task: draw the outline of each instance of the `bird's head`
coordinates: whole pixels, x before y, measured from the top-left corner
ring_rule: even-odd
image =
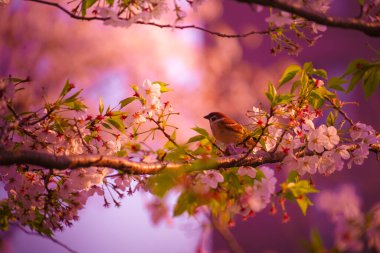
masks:
[[[226,118],[226,117],[223,113],[217,112],[212,112],[207,115],[203,117],[211,122],[213,122],[219,119]]]

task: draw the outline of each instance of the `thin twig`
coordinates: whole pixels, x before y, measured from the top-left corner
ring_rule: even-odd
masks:
[[[240,34],[227,34],[210,30],[199,26],[193,25],[180,25],[164,24],[160,24],[159,23],[138,21],[134,23],[144,25],[153,26],[161,28],[181,29],[194,29],[202,31],[219,37],[228,38],[242,38],[247,37],[251,35],[261,35],[268,34],[272,32],[276,31],[276,29],[272,30],[256,31],[251,31],[246,33]],[[74,19],[86,21],[95,21],[93,20],[104,21],[111,20],[111,17],[103,17],[93,16],[89,17],[76,15],[62,6],[60,4],[43,0],[24,0],[28,1],[42,4],[54,7],[59,9]],[[118,20],[122,21],[126,21],[125,19],[119,18]]]
[[[86,147],[90,154],[92,154],[93,153],[91,149],[85,141],[81,132],[78,125],[77,119],[74,119],[75,123],[75,126],[78,132],[78,134],[81,140],[82,144]]]
[[[352,119],[348,117],[348,115],[337,105],[335,103],[331,98],[327,98],[327,99],[333,107],[335,109],[352,125],[350,126],[354,126],[355,125]]]
[[[44,235],[34,232],[26,230],[23,226],[17,223],[16,224],[12,224],[17,227],[26,234],[28,235],[39,236],[43,238],[49,239],[50,240],[60,246],[64,248],[68,251],[72,253],[78,253],[78,252],[70,248],[70,247],[63,243],[53,237],[44,236]]]
[[[153,119],[150,119],[157,125],[157,129],[162,132],[163,135],[172,143],[178,148],[181,148],[179,144],[177,144],[175,140],[169,135],[161,125],[160,122],[157,121]],[[184,149],[184,153],[193,159],[196,159],[196,157],[190,153],[185,150]]]
[[[210,221],[211,220],[213,226],[216,230],[223,238],[226,242],[228,246],[233,253],[244,253],[244,251],[237,241],[233,234],[231,232],[228,228],[226,224],[221,224],[218,220],[218,218],[211,215]]]

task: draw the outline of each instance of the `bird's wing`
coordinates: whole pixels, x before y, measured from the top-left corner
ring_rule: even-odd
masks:
[[[239,133],[241,134],[244,133],[244,127],[240,125],[240,124],[233,120],[228,118],[223,118],[225,119],[218,120],[218,121],[214,123],[216,123],[221,127],[227,130]]]

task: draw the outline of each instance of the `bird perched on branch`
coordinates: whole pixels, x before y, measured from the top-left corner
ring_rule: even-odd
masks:
[[[248,135],[250,134],[248,130],[240,124],[234,120],[219,112],[212,112],[207,115],[203,117],[209,120],[210,126],[212,133],[216,140],[228,145],[229,144],[246,144],[249,146],[253,145],[253,139]]]

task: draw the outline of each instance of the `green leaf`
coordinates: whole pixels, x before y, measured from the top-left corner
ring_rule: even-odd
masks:
[[[305,214],[306,216],[308,206],[309,206],[313,205],[309,198],[305,195],[303,195],[301,196],[296,199],[297,203],[299,206],[304,216]]]
[[[304,72],[309,75],[312,75],[314,71],[313,65],[312,62],[306,62],[305,64],[304,62],[303,68]]]
[[[71,89],[71,85],[69,81],[70,80],[67,80],[60,94],[60,97],[64,97],[70,90]]]
[[[373,94],[373,93],[380,84],[380,70],[377,69],[377,67],[373,67],[367,71],[366,72],[364,76],[363,83],[363,89],[367,98],[371,95]]]
[[[293,94],[296,89],[301,85],[301,83],[298,79],[298,81],[294,82],[291,88],[291,94]]]
[[[82,0],[81,9],[81,13],[83,18],[86,14],[87,9],[93,6],[97,1],[98,0]]]
[[[298,181],[299,177],[298,173],[296,172],[298,171],[293,170],[291,171],[290,171],[286,180],[287,183],[295,182],[294,183]]]
[[[168,84],[160,81],[156,81],[152,83],[156,83],[160,85],[160,89],[161,93],[164,93],[167,92],[172,90],[167,87],[168,86],[170,85]]]
[[[195,127],[191,129],[195,131],[198,133],[203,136],[208,137],[209,137],[209,136],[208,132],[204,129],[199,127]]]
[[[330,126],[334,126],[336,120],[336,116],[332,113],[334,112],[330,112],[326,120],[327,125]]]
[[[197,196],[192,192],[185,191],[180,195],[174,208],[174,215],[175,217],[178,216],[182,214],[186,211],[190,214],[193,214],[198,206],[197,201]]]
[[[277,92],[274,86],[270,81],[268,84],[268,91],[264,94],[266,94],[266,96],[271,103],[273,106],[275,101],[275,100],[277,93]]]
[[[255,180],[259,181],[260,183],[264,177],[265,178],[266,178],[265,174],[259,169],[257,169],[256,174]]]
[[[70,109],[76,111],[85,111],[83,110],[87,108],[87,107],[82,101],[78,100],[76,100],[69,102],[65,102],[64,105],[65,105]]]
[[[7,231],[9,228],[9,220],[12,216],[11,208],[7,205],[5,201],[4,200],[0,202],[1,203],[0,210],[0,230],[5,231]]]
[[[73,102],[77,100],[79,95],[83,90],[82,88],[81,90],[80,90],[68,98],[63,101],[64,104],[67,103]]]
[[[108,129],[111,129],[111,126],[106,123],[102,123],[102,127],[103,126]]]
[[[99,114],[102,115],[104,110],[104,103],[102,97],[100,97],[99,102]]]
[[[106,0],[106,1],[109,5],[109,7],[112,7],[114,3],[114,0]]]
[[[341,91],[343,91],[344,93],[345,89],[340,85],[346,83],[347,81],[345,79],[337,77],[333,77],[328,81],[327,85],[329,88]]]
[[[350,63],[342,77],[345,77],[349,75],[354,73],[355,72],[364,72],[364,71],[369,64],[369,62],[367,60],[363,59],[356,59]]]
[[[151,193],[161,198],[171,189],[176,185],[176,182],[177,178],[180,174],[176,172],[170,171],[165,171],[158,174],[150,177],[147,182],[149,188]]]
[[[350,81],[349,87],[348,88],[346,92],[347,93],[351,92],[355,87],[358,83],[363,77],[365,73],[366,72],[359,71],[357,72],[355,72],[352,77]]]
[[[319,77],[321,77],[325,79],[326,79],[328,78],[327,73],[324,69],[318,69],[314,70],[313,74]]]
[[[285,104],[289,104],[292,100],[294,96],[295,95],[289,94],[280,94],[282,95],[277,95],[275,101],[275,105]]]
[[[191,143],[199,141],[205,139],[205,136],[201,135],[197,135],[192,137],[187,141],[187,143]]]
[[[137,97],[129,97],[125,99],[124,99],[119,102],[120,106],[120,110],[129,104],[138,99]]]
[[[123,122],[120,117],[121,116],[113,116],[115,117],[110,117],[105,120],[112,125],[112,126],[118,130],[123,133],[125,133],[125,127]]]
[[[279,88],[284,84],[291,80],[300,72],[301,68],[300,66],[296,65],[292,65],[288,66],[279,81],[279,84],[280,82]]]

